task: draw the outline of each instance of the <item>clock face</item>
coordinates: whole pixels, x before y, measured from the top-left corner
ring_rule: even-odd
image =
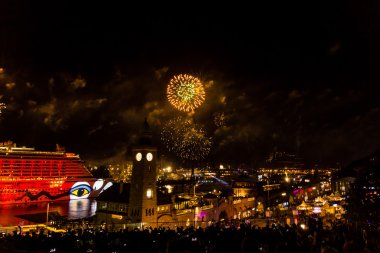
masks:
[[[150,153],[147,153],[146,158],[148,161],[152,161],[153,157],[152,153],[148,152]]]
[[[137,153],[136,155],[136,159],[137,161],[141,161],[142,158],[142,154],[141,153]]]

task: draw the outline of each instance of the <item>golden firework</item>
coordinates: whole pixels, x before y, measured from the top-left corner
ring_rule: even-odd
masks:
[[[181,74],[175,76],[171,79],[167,88],[167,97],[169,102],[176,108],[181,111],[188,112],[194,111],[197,108],[205,101],[205,90],[203,85],[201,81],[196,77],[186,74]]]
[[[3,109],[7,108],[6,107],[5,103],[0,103],[0,116],[2,113]]]
[[[221,127],[225,125],[225,116],[224,112],[218,112],[214,114],[214,122],[217,127]]]
[[[194,124],[191,120],[184,118],[180,117],[169,121],[164,125],[161,135],[162,133],[161,138],[165,145],[168,150],[173,152],[182,159],[195,161],[204,159],[210,152],[212,141],[211,137],[208,137],[205,132],[200,125]]]

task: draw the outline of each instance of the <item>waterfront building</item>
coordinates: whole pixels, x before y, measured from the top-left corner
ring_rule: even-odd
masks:
[[[304,160],[296,155],[283,152],[272,152],[269,156],[264,165],[257,170],[258,176],[258,181],[266,181],[270,180],[270,183],[278,184],[284,182],[288,183],[292,181],[295,182],[309,182],[311,178],[317,178],[322,181],[331,178],[332,174],[338,170],[337,166],[331,166],[321,165],[317,163],[311,164],[305,164]]]
[[[132,148],[133,161],[132,178],[130,184],[116,184],[102,196],[98,197],[98,206],[96,218],[98,223],[123,227],[143,227],[150,226],[152,227],[163,226],[173,227],[178,226],[206,226],[215,221],[238,219],[249,217],[255,205],[255,200],[254,193],[251,189],[253,185],[248,182],[235,182],[237,196],[234,196],[233,191],[229,193],[219,191],[208,193],[200,192],[196,194],[194,185],[194,192],[190,193],[186,192],[174,194],[165,194],[157,190],[157,149],[152,143],[152,135],[147,122],[145,120],[143,132],[140,136],[139,143]]]

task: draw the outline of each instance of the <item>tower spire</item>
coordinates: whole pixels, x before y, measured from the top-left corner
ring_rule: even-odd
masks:
[[[144,129],[145,131],[149,131],[150,129],[149,122],[148,124],[147,117],[144,117]]]
[[[152,133],[150,129],[149,123],[148,122],[147,117],[145,117],[144,120],[142,132],[139,139],[139,145],[152,145]]]

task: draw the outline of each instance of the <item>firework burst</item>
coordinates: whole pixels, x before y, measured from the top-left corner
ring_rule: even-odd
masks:
[[[215,113],[214,116],[214,122],[217,127],[221,127],[225,125],[225,116],[224,112],[217,112],[219,113]]]
[[[0,103],[0,114],[1,116],[2,112],[6,107],[5,103]]]
[[[181,117],[168,121],[164,126],[162,132],[161,138],[165,145],[168,150],[173,152],[182,159],[194,161],[204,159],[209,153],[211,148],[212,140],[210,137],[207,137],[206,132],[199,125],[195,124],[190,120]]]
[[[175,75],[171,80],[167,88],[167,97],[169,102],[176,108],[181,111],[188,112],[194,111],[197,108],[205,101],[205,92],[204,87],[201,81],[197,78],[193,76],[186,74]]]

